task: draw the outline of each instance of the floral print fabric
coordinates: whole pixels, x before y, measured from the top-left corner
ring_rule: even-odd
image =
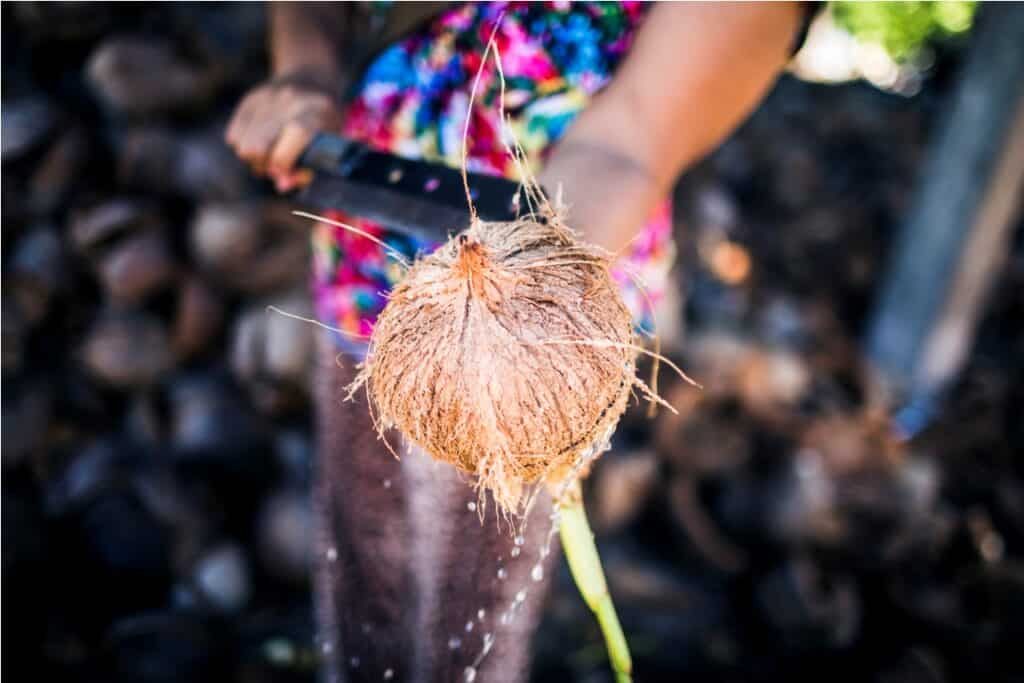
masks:
[[[512,136],[521,145],[534,171],[592,96],[604,86],[627,51],[645,12],[641,2],[465,3],[443,13],[420,30],[385,50],[371,64],[357,87],[342,133],[388,153],[460,167],[469,93],[493,32],[506,84],[503,103]],[[401,270],[378,243],[322,222],[314,232],[314,294],[318,317],[326,324],[343,330],[347,338],[367,337],[391,287],[401,278]],[[639,326],[648,326],[652,306],[657,303],[674,256],[669,201],[665,201],[620,258],[613,273]],[[468,166],[471,171],[517,178],[517,173],[500,137],[501,85],[495,61],[489,58],[483,68],[469,123]],[[393,249],[411,258],[436,247],[361,218],[334,211],[327,216],[372,234]]]

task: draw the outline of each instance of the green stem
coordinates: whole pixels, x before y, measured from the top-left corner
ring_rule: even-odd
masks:
[[[569,493],[559,505],[560,513],[560,532],[562,544],[573,578],[586,604],[596,615],[605,639],[610,660],[618,683],[631,683],[632,661],[626,640],[607,586],[601,563],[578,489]]]

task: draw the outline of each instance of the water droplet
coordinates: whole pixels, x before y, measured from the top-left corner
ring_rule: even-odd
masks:
[[[331,547],[326,550],[325,554],[327,561],[333,562],[337,560],[338,556],[338,552],[336,548]]]
[[[507,579],[508,575],[508,574],[507,570],[503,568],[499,568],[497,572],[497,577],[499,580],[503,580]]]
[[[514,539],[514,544],[517,546],[523,546],[525,543],[525,538],[521,535],[517,535]]]
[[[527,596],[527,589],[522,589],[515,595],[515,602],[520,603],[524,602]]]
[[[465,630],[468,634],[468,632],[472,632],[474,628],[474,624],[472,620],[466,622],[465,629]]]
[[[476,670],[473,666],[468,666],[464,671],[464,679],[465,683],[473,683],[476,678]]]
[[[448,642],[448,648],[451,650],[456,650],[460,648],[462,644],[461,638],[457,636],[452,636]]]
[[[500,623],[503,625],[508,625],[511,619],[511,615],[507,612],[503,612],[500,617]]]
[[[519,547],[516,547],[512,548],[510,553],[513,558],[517,557],[521,554],[521,550]]]
[[[476,502],[471,501],[467,503],[467,509],[470,511],[474,511],[478,508]]]
[[[383,480],[383,487],[388,490],[391,486],[391,481],[390,479],[387,479]]]
[[[331,642],[325,642],[321,644],[321,649],[324,654],[330,654],[333,649]]]
[[[544,570],[542,565],[538,563],[538,564],[533,567],[531,573],[531,577],[533,581],[538,582],[542,581],[544,577]]]
[[[354,669],[359,668],[361,661],[358,656],[352,656],[349,661],[350,667]]]
[[[479,621],[483,621],[486,615],[486,613],[485,609],[479,609],[477,613],[477,618]]]
[[[391,680],[394,676],[394,670],[391,668],[387,668],[384,672],[383,676],[384,680]]]
[[[984,533],[979,545],[979,549],[983,558],[989,562],[997,562],[1003,557],[1005,544],[1002,538],[998,533],[990,532]]]
[[[483,640],[483,649],[482,654],[486,655],[490,650],[493,646],[494,641],[494,637],[493,633],[485,633]]]
[[[263,648],[265,657],[270,661],[280,665],[288,665],[294,660],[295,656],[294,646],[288,640],[280,638],[276,638],[270,640],[265,643]]]

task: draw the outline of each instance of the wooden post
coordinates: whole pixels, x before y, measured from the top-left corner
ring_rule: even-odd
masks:
[[[932,145],[915,204],[894,247],[889,268],[867,336],[867,354],[886,379],[896,400],[919,405],[912,423],[927,420],[928,406],[954,379],[966,357],[987,293],[1000,268],[1019,207],[1024,178],[1024,3],[992,3],[981,7],[968,56],[954,93],[948,115]],[[907,427],[912,433],[917,425],[908,423]]]

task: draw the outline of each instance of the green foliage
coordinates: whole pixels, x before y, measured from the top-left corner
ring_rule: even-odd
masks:
[[[940,2],[866,2],[842,1],[830,3],[835,22],[861,41],[877,43],[883,46],[892,58],[898,62],[911,58],[923,47],[930,42],[939,41],[964,33],[970,29],[976,12],[977,2],[973,0],[949,0]]]

